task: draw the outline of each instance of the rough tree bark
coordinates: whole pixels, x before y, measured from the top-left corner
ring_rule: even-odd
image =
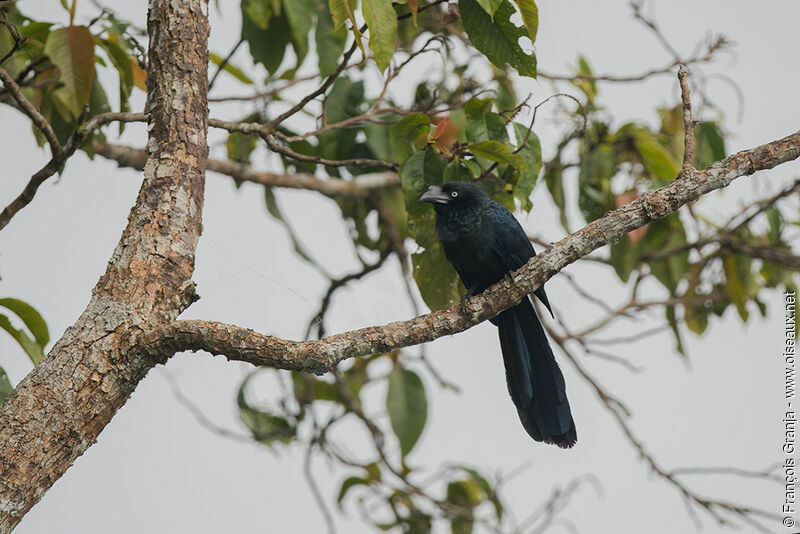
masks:
[[[87,308],[35,369],[24,379],[0,409],[0,532],[10,532],[42,495],[92,443],[156,361],[127,349],[132,335],[172,321],[195,299],[193,282],[194,252],[200,235],[206,158],[208,33],[207,0],[151,0],[148,15],[149,51],[148,154],[143,183],[126,227],[105,272],[96,285]]]

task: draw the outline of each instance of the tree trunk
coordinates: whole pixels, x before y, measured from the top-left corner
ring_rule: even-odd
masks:
[[[55,481],[89,447],[156,361],[127,350],[133,335],[173,320],[195,299],[192,277],[195,249],[200,234],[206,157],[208,33],[207,0],[151,0],[148,14],[149,52],[148,93],[148,152],[143,183],[127,225],[103,275],[95,287],[86,309],[48,354],[19,385],[0,410],[0,440],[3,452],[0,465],[0,533],[10,532]]]

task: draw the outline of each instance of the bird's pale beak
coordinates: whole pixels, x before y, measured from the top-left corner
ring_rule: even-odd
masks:
[[[444,204],[448,203],[449,199],[448,195],[444,192],[440,186],[435,185],[431,185],[428,189],[420,198],[420,202],[426,202]]]

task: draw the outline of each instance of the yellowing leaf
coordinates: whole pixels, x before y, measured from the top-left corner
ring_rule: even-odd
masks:
[[[519,9],[525,26],[528,31],[531,42],[535,42],[536,37],[538,30],[538,8],[534,0],[515,0],[516,3]]]
[[[362,9],[365,20],[370,32],[369,41],[369,47],[375,55],[376,63],[383,73],[388,66],[394,52],[395,40],[397,29],[397,16],[390,0],[363,0]]]
[[[143,91],[147,93],[147,83],[146,85],[147,76],[146,72],[141,68],[135,58],[131,57],[130,59],[134,85]]]
[[[419,0],[407,0],[407,4],[409,7],[411,13],[414,26],[417,26],[418,1]]]
[[[95,72],[94,68],[95,56],[94,48],[95,42],[87,26],[71,26],[51,31],[45,44],[44,52],[59,69],[59,86],[53,95],[75,118],[79,115],[82,109],[89,101]]]

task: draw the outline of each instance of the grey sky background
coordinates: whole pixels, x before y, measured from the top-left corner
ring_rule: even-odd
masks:
[[[302,475],[302,453],[297,447],[272,453],[258,445],[232,441],[208,431],[176,401],[166,376],[173,375],[185,395],[215,424],[244,433],[235,408],[235,389],[251,367],[204,354],[182,354],[152,371],[94,444],[17,527],[20,534],[61,533],[220,532],[323,532],[325,526]],[[533,443],[523,431],[507,393],[496,330],[488,323],[429,345],[429,356],[442,373],[462,387],[461,395],[440,391],[428,374],[423,376],[431,399],[427,428],[409,461],[431,467],[443,462],[470,464],[505,473],[528,466],[507,484],[504,495],[517,520],[522,521],[556,489],[587,473],[601,482],[601,492],[584,485],[561,515],[584,533],[690,532],[696,529],[677,491],[652,475],[573,367],[561,357],[579,434],[577,448],[568,451]],[[665,333],[615,351],[645,369],[637,375],[604,361],[584,360],[585,368],[633,409],[632,427],[664,468],[732,465],[757,470],[782,461],[783,374],[782,345],[783,297],[776,292],[767,298],[767,319],[751,309],[752,320],[743,326],[732,308],[700,339],[687,335],[688,365],[675,354],[673,338]],[[55,340],[79,316],[120,235],[140,184],[140,173],[80,154],[70,160],[62,177],[44,184],[36,198],[0,234],[0,294],[24,299],[42,311]],[[209,174],[195,278],[201,298],[182,317],[220,320],[288,338],[300,338],[326,287],[325,280],[294,255],[284,229],[266,214],[261,187],[246,185],[237,191],[229,178]],[[661,0],[648,4],[674,45],[685,55],[709,33],[721,33],[735,42],[734,52],[704,71],[733,79],[745,97],[740,120],[737,93],[723,80],[710,76],[704,92],[723,110],[729,152],[756,146],[799,129],[797,37],[800,3],[788,0],[766,2]],[[632,19],[626,1],[541,1],[537,54],[542,71],[565,73],[581,52],[598,72],[637,73],[671,61],[650,33]],[[315,194],[279,190],[278,199],[308,250],[335,275],[358,269],[335,204]],[[411,317],[396,259],[390,267],[339,292],[328,319],[331,332]],[[36,145],[27,119],[9,108],[0,108],[0,158],[4,162],[0,198],[5,205],[48,158]],[[634,119],[656,125],[655,107],[676,104],[679,92],[674,74],[640,84],[601,86],[600,102],[621,122]],[[698,476],[684,479],[696,492],[780,512],[782,486],[748,479]],[[744,178],[703,202],[709,213],[722,219],[751,197],[776,191],[800,173],[795,161],[770,172]],[[557,276],[547,284],[556,312],[575,330],[598,316]],[[534,192],[535,211],[519,217],[527,229],[551,242],[564,237],[543,183]],[[223,55],[238,38],[239,2],[220,1],[221,11],[212,7],[211,49]],[[625,299],[611,273],[578,264],[566,269],[614,305]],[[0,362],[15,384],[30,370],[30,362],[7,335],[0,336]],[[56,0],[29,0],[20,6],[27,14],[66,24],[66,16]],[[317,461],[313,468],[330,503],[345,474]],[[547,157],[560,130],[546,112],[536,128]],[[105,3],[143,26],[145,4],[112,0]],[[537,103],[553,92],[545,81],[520,80],[518,94],[532,92]],[[351,504],[348,517],[338,519],[339,532],[368,532]],[[143,146],[144,126],[130,125],[124,141]],[[257,381],[256,397],[275,399],[272,380]],[[96,14],[89,2],[78,2],[79,24]],[[385,392],[376,386],[367,394],[378,414]],[[700,513],[704,533],[729,532]],[[216,96],[243,90],[221,78]],[[662,315],[644,315],[641,326],[663,321]],[[218,132],[210,132],[213,151],[224,137]],[[230,117],[245,107],[216,108]],[[699,105],[695,118],[715,118]],[[606,336],[624,334],[625,328],[615,327]],[[550,532],[569,532],[566,524]],[[353,436],[356,451],[363,438]],[[774,532],[784,530],[776,519]]]

